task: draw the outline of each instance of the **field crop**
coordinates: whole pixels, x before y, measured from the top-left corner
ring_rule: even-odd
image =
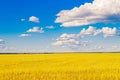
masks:
[[[72,53],[70,54],[9,54],[11,55],[7,54],[0,55],[0,80],[120,80],[120,54],[118,53],[85,53],[87,54],[82,53],[78,54],[79,53]]]

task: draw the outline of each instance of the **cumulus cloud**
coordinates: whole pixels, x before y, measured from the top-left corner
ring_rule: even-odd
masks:
[[[98,34],[102,34],[104,37],[115,36],[117,31],[116,32],[116,28],[103,27],[102,29],[96,29],[95,27],[91,26],[90,25],[88,29],[84,29],[84,28],[77,34],[69,34],[65,33],[60,36],[60,37],[56,39],[56,43],[55,41],[52,45],[56,46],[60,46],[65,47],[66,46],[67,47],[71,47],[75,48],[79,46],[86,46],[87,45],[86,42],[80,40],[85,36],[90,36],[88,35],[97,36]]]
[[[54,26],[50,25],[52,26],[46,26],[46,28],[50,29],[54,29]]]
[[[95,36],[101,33],[102,33],[104,37],[112,36],[116,35],[117,31],[118,30],[114,27],[115,28],[104,27],[101,29],[96,29],[95,27],[91,26],[90,25],[88,29],[83,28],[80,33],[81,36],[90,35],[94,35]]]
[[[116,35],[117,31],[116,27],[115,29],[114,27],[113,29],[108,27],[104,27],[102,30],[102,31],[104,35],[104,37],[112,36]]]
[[[0,49],[4,49],[6,45],[5,44],[6,42],[2,39],[0,39]]]
[[[18,37],[28,37],[32,35],[29,34],[22,34]]]
[[[40,23],[38,22],[40,22],[39,18],[35,16],[31,16],[30,18],[29,16],[29,21],[34,22]]]
[[[79,6],[81,7],[74,7],[73,9],[69,10],[64,10],[60,11],[57,15],[57,17],[55,21],[57,23],[62,23],[61,27],[62,26],[67,27],[75,26],[79,26],[92,24],[99,23],[113,23],[120,22],[120,1],[118,0],[95,0],[91,3],[84,3],[86,4]]]
[[[83,28],[80,32],[80,35],[84,36],[85,35],[90,35],[95,33],[96,31],[97,30],[93,27],[91,26],[90,25],[88,29]]]
[[[100,50],[106,48],[100,45],[96,45],[98,46],[95,46],[91,49],[96,50]]]
[[[111,47],[113,48],[111,49],[118,49],[120,47],[116,45],[115,45]]]
[[[22,17],[21,21],[25,21],[24,17],[23,19]]]
[[[44,33],[44,32],[43,28],[40,28],[36,26],[37,27],[30,28],[32,29],[27,30],[27,32],[40,33]]]
[[[55,46],[59,46],[66,47],[64,46],[74,47],[78,47],[76,46],[81,44],[80,43],[78,39],[76,38],[78,38],[76,34],[69,34],[65,33],[63,34],[58,38],[57,38],[55,43],[51,44]]]
[[[2,39],[0,39],[0,44],[4,44],[6,42]]]

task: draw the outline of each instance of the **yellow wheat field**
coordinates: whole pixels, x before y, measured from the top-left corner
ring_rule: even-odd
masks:
[[[88,53],[84,54],[84,53],[77,54],[72,53],[70,54],[15,54],[7,55],[9,54],[1,55],[0,56],[0,80],[120,80],[120,54],[118,53]]]

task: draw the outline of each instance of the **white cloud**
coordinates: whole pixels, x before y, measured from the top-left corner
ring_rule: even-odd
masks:
[[[27,32],[40,33],[44,33],[44,32],[43,28],[35,27],[32,28],[28,30],[27,31]]]
[[[4,40],[2,39],[0,39],[0,42],[4,42]]]
[[[6,44],[5,46],[6,42],[2,39],[0,39],[0,50],[5,48]]]
[[[57,19],[54,21],[57,23],[62,23],[61,27],[62,26],[67,27],[75,26],[79,26],[92,24],[99,23],[111,23],[120,22],[120,1],[118,0],[95,0],[91,3],[84,3],[86,4],[79,6],[81,7],[74,7],[73,9],[69,10],[64,10],[60,11],[57,15]]]
[[[28,37],[32,35],[29,34],[22,34],[18,37]]]
[[[95,30],[96,31],[94,27],[90,26],[89,27],[89,28],[85,30],[85,28],[82,29],[80,33],[80,35],[89,35],[94,34]]]
[[[0,44],[5,44],[5,41],[2,39],[0,39]]]
[[[46,26],[46,28],[50,29],[54,29],[54,26]]]
[[[22,17],[21,21],[25,21],[24,17],[23,19]]]
[[[31,16],[30,18],[29,16],[29,21],[34,22],[35,22],[39,23],[40,21],[38,20],[40,19],[35,16]]]
[[[113,48],[111,49],[118,49],[120,47],[115,45],[111,47]]]
[[[89,28],[85,30],[83,27],[82,31],[81,29],[80,36],[90,35],[94,35],[95,36],[101,33],[102,33],[104,37],[112,36],[116,35],[117,31],[118,30],[114,27],[115,28],[103,27],[102,29],[98,29],[98,30],[93,27],[94,26],[89,26]]]
[[[100,45],[96,45],[98,46],[95,46],[91,49],[95,50],[99,50],[104,49],[104,47]]]
[[[69,34],[65,33],[60,36],[60,37],[56,39],[56,43],[55,41],[52,45],[56,46],[60,46],[64,47],[67,46],[65,47],[70,47],[74,48],[80,46],[86,46],[87,45],[86,42],[80,40],[85,36],[90,36],[88,35],[97,36],[98,34],[102,34],[104,38],[105,37],[114,36],[116,35],[116,28],[103,27],[102,29],[97,29],[91,26],[90,25],[88,29],[84,29],[84,28],[79,32],[81,33],[75,34]],[[99,49],[102,47],[98,47]]]
[[[73,34],[67,34],[66,33],[62,34],[59,38],[57,38],[55,43],[51,44],[55,46],[58,46],[67,47],[65,46],[69,47],[77,47],[77,45],[81,45],[80,44],[79,40],[76,39],[78,38],[77,35]]]
[[[116,35],[117,30],[118,29],[114,28],[113,29],[108,27],[104,27],[102,30],[102,31],[104,35],[104,37],[112,36]]]

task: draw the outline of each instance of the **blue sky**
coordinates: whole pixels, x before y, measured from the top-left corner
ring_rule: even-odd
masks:
[[[30,1],[24,0],[1,0],[0,3],[0,11],[1,9],[0,18],[0,52],[11,52],[9,53],[16,52],[71,52],[69,51],[76,52],[95,52],[116,51],[120,51],[120,39],[119,35],[120,23],[120,8],[119,10],[120,1],[118,0],[108,0],[110,1],[102,0],[58,0],[51,1],[49,0],[28,0]]]

